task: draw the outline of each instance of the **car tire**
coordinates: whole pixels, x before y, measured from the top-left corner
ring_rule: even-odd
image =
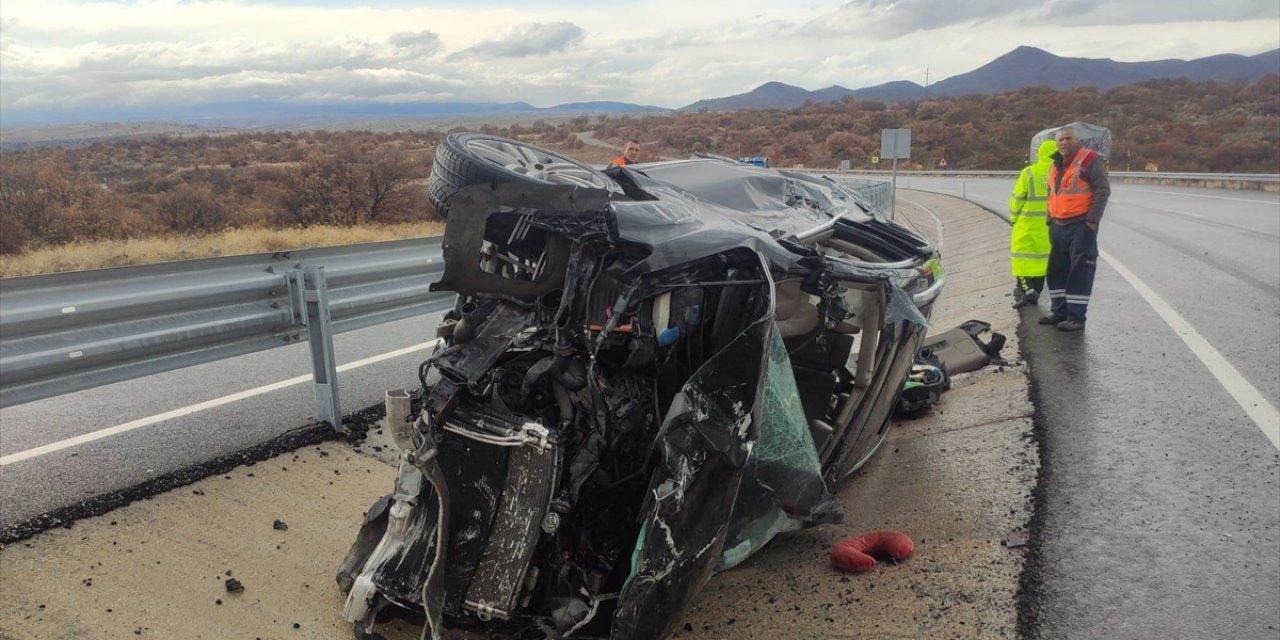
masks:
[[[523,183],[572,185],[621,192],[620,187],[603,172],[561,154],[537,146],[479,133],[455,133],[447,136],[437,148],[427,191],[429,201],[440,218],[447,218],[450,199],[461,189],[474,184]]]

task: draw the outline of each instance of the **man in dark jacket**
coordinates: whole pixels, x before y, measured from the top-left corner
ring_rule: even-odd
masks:
[[[1051,314],[1040,319],[1040,324],[1055,325],[1060,331],[1079,331],[1084,329],[1098,255],[1097,234],[1101,219],[1111,191],[1103,158],[1093,151],[1081,146],[1078,134],[1073,127],[1065,127],[1056,133],[1057,151],[1050,172],[1048,209],[1051,247],[1046,277],[1051,301]]]

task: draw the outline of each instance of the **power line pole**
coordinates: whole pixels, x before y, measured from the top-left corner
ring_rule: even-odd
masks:
[[[929,70],[930,69],[926,68],[926,74],[924,86],[924,96],[927,100],[928,96],[929,74]]]

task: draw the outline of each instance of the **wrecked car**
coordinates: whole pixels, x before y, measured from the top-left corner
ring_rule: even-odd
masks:
[[[356,637],[373,637],[376,622],[392,611],[417,613],[426,637],[439,638],[448,629],[471,629],[521,638],[664,638],[707,578],[744,560],[780,532],[841,520],[843,511],[830,489],[864,463],[879,447],[944,280],[936,250],[923,237],[890,221],[854,192],[828,179],[710,158],[631,165],[600,171],[533,145],[480,134],[452,134],[439,147],[429,191],[446,223],[443,274],[432,289],[456,293],[456,303],[437,328],[437,347],[419,368],[420,392],[388,391],[387,422],[402,453],[394,491],[374,504],[337,576]]]

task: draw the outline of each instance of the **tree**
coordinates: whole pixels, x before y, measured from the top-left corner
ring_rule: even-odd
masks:
[[[378,222],[402,212],[405,202],[404,193],[410,174],[410,168],[403,156],[398,155],[382,154],[365,169],[367,197],[364,220],[350,222],[357,225],[361,222]]]
[[[195,233],[217,231],[225,228],[228,217],[228,208],[207,185],[183,185],[161,196],[157,210],[157,221],[172,231],[187,233]]]

